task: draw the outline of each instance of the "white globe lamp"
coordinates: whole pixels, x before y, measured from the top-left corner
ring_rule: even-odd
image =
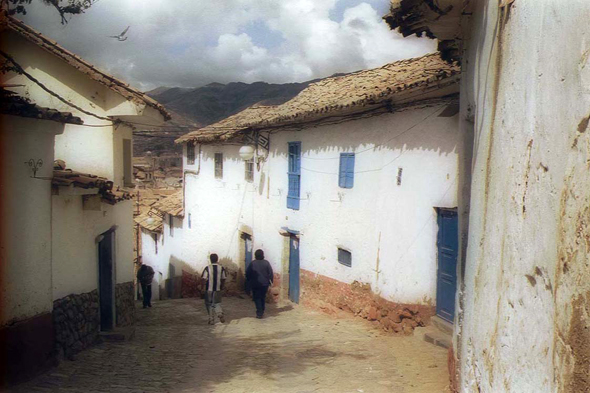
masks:
[[[239,153],[240,157],[245,161],[251,160],[253,158],[254,154],[254,147],[249,145],[245,145],[240,148]]]

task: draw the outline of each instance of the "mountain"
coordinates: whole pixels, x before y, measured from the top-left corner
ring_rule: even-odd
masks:
[[[238,112],[256,103],[279,104],[292,98],[310,84],[311,82],[280,84],[271,84],[263,82],[257,82],[250,84],[240,82],[225,84],[213,83],[197,88],[165,88],[161,87],[146,93],[171,110],[201,125],[209,125]]]
[[[299,83],[271,84],[263,82],[247,83],[237,82],[225,84],[213,83],[198,88],[160,87],[145,93],[163,105],[172,113],[172,119],[163,128],[148,130],[137,130],[134,134],[134,156],[141,156],[149,150],[156,155],[181,152],[181,147],[174,144],[174,139],[197,128],[212,124],[241,111],[254,104],[259,103],[269,105],[276,105],[281,104],[291,99],[310,84],[321,79]],[[332,76],[339,76],[345,74],[336,74]]]

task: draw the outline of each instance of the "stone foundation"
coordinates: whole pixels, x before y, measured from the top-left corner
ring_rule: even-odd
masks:
[[[134,288],[134,283],[132,282],[121,283],[116,285],[115,290],[116,323],[116,326],[121,327],[130,326],[135,324],[135,311]]]
[[[418,326],[424,326],[429,323],[430,319],[435,313],[435,307],[424,305],[402,304],[394,303],[386,300],[373,293],[369,284],[363,284],[356,282],[348,284],[301,269],[301,285],[300,302],[304,305],[321,309],[327,312],[335,313],[341,310],[349,312],[355,315],[373,322],[381,327],[385,331],[408,335],[413,333],[414,328]]]
[[[0,387],[13,384],[27,380],[57,364],[55,349],[55,342],[54,329],[51,313],[37,315],[29,319],[13,323],[9,326],[3,326],[0,330]]]
[[[197,274],[193,274],[183,270],[181,280],[182,280],[181,287],[181,297],[186,298],[201,297],[200,282],[200,278]]]
[[[98,289],[90,292],[82,294],[73,294],[57,300],[53,304],[53,323],[55,330],[55,338],[57,350],[60,356],[70,357],[76,353],[91,345],[97,341],[100,329],[99,302]],[[131,290],[131,297],[133,294],[133,290]]]

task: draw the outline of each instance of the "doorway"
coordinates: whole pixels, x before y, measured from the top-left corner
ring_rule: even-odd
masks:
[[[300,243],[299,239],[296,235],[292,234],[290,236],[289,261],[289,299],[295,303],[299,303],[300,287],[300,259],[299,257],[300,253],[299,249]]]
[[[252,261],[253,255],[253,248],[252,237],[249,233],[242,232],[241,235],[241,239],[243,240],[244,252],[244,275]],[[244,287],[246,285],[245,281],[244,283]]]
[[[109,230],[101,235],[98,245],[99,271],[99,293],[100,315],[100,325],[101,331],[110,331],[114,329],[115,315],[115,311],[114,292],[115,288],[114,281],[115,253],[114,244],[115,230]]]
[[[457,282],[457,271],[458,235],[458,217],[456,209],[437,209],[438,215],[438,225],[439,229],[437,242],[438,254],[437,291],[436,314],[443,319],[452,323],[454,318],[455,308],[455,297]]]

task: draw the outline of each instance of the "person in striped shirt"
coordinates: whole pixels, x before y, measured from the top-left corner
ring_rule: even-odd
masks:
[[[222,297],[222,291],[224,288],[227,275],[226,271],[222,266],[218,264],[218,254],[211,254],[210,259],[211,263],[203,270],[201,277],[206,290],[205,295],[205,303],[209,317],[209,324],[211,325],[215,323],[216,317],[219,317],[220,322],[224,323],[225,319],[221,305]]]

